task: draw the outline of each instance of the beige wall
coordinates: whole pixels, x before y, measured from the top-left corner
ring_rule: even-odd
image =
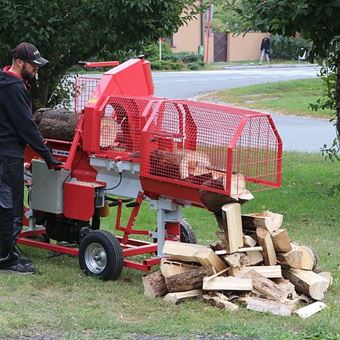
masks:
[[[200,19],[195,19],[190,21],[185,25],[181,26],[177,32],[173,34],[173,46],[172,50],[175,52],[187,51],[197,53],[198,51],[198,47],[201,43],[200,38]]]
[[[250,32],[243,36],[242,34],[238,36],[234,36],[230,33],[228,34],[227,47],[227,61],[237,61],[258,60],[260,57],[260,49],[261,41],[265,35],[264,33]]]
[[[209,52],[208,56],[209,62],[215,61],[214,60],[214,34],[212,33],[210,34],[209,43]],[[207,44],[207,33],[205,33],[204,36],[204,45],[206,48]],[[206,52],[204,56],[204,61],[206,61]]]
[[[201,41],[200,32],[201,28],[199,19],[195,19],[191,21],[186,25],[182,26],[177,32],[173,34],[173,45],[174,45],[171,49],[175,52],[184,52],[182,51],[189,52],[198,53],[198,46],[201,45]],[[213,57],[214,47],[214,36],[212,32],[209,39],[209,51],[208,58],[209,56],[209,61],[213,61],[214,55]],[[204,51],[208,43],[207,38],[207,34],[205,31],[203,41]],[[206,53],[204,57],[206,59]]]

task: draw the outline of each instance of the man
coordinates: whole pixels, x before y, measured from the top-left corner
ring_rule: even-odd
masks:
[[[43,157],[49,167],[63,164],[55,159],[45,144],[38,128],[33,119],[31,97],[28,87],[29,82],[37,75],[38,69],[49,62],[42,57],[35,46],[26,42],[21,42],[12,52],[12,65],[4,68],[3,72],[0,71],[0,272],[7,271],[25,274],[36,272],[29,260],[21,259],[15,249],[15,237],[20,233],[22,226],[21,222],[23,210],[24,181],[23,174],[24,151],[27,143]]]
[[[270,41],[269,36],[268,32],[262,40],[260,49],[261,53],[260,60],[260,64],[261,66],[264,56],[266,56],[267,62],[269,65],[270,63],[270,56],[269,58],[270,50]]]

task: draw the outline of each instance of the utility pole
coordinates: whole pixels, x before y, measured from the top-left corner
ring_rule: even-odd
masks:
[[[207,34],[206,52],[205,55],[206,55],[205,62],[208,63],[209,61],[209,47],[211,31],[211,26],[212,8],[212,0],[210,0],[209,4],[208,17]]]
[[[161,62],[162,58],[162,38],[159,38],[159,59]]]

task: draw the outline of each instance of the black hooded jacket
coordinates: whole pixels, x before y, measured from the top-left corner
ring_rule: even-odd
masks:
[[[5,72],[0,72],[0,156],[6,156],[18,158],[24,158],[24,151],[27,144],[28,144],[45,159],[48,164],[52,156],[49,150],[44,143],[43,138],[33,118],[31,106],[31,97],[22,80],[15,76]]]

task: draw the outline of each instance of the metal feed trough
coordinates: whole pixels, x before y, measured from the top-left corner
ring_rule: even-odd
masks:
[[[79,257],[80,266],[86,273],[106,279],[116,279],[124,266],[145,271],[160,262],[165,239],[195,242],[195,236],[190,226],[183,220],[182,211],[185,206],[207,207],[202,200],[202,193],[213,193],[238,200],[250,195],[243,183],[253,191],[280,186],[282,147],[281,139],[269,114],[214,104],[184,100],[174,100],[155,97],[149,62],[140,58],[130,60],[103,74],[100,78],[80,77],[76,84],[75,109],[77,124],[72,142],[53,139],[47,140],[55,157],[66,163],[60,171],[49,170],[46,165],[32,149],[27,148],[25,157],[27,185],[29,189],[29,205],[26,209],[24,224],[28,226],[18,239],[18,243]],[[157,212],[157,222],[146,229],[136,228],[134,224],[144,200]],[[119,237],[100,229],[100,220],[107,212],[109,207],[116,207],[114,228],[121,233]],[[121,219],[123,208],[131,210],[127,225],[122,225]],[[145,235],[138,239],[132,235]],[[145,241],[145,236],[149,236],[151,240]],[[101,66],[100,62],[90,66]]]

